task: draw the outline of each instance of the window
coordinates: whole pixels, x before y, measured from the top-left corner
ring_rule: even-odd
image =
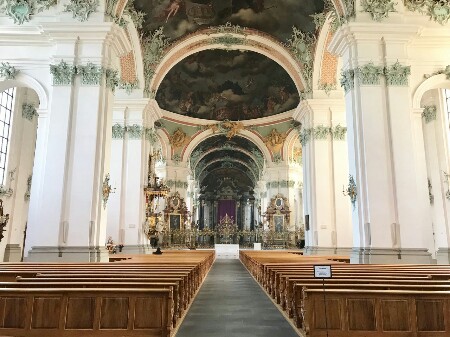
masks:
[[[8,149],[10,137],[10,133],[11,119],[14,100],[15,92],[15,88],[10,88],[0,93],[0,184],[5,184],[5,175]]]

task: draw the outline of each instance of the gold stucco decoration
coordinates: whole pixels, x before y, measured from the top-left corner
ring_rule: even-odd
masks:
[[[182,147],[185,143],[187,139],[187,134],[180,128],[179,128],[170,136],[169,140],[172,147],[177,148]]]
[[[275,129],[272,129],[272,130],[269,135],[265,138],[264,142],[269,149],[273,153],[278,153],[281,149],[284,143],[285,138],[286,140],[286,135],[279,132]]]

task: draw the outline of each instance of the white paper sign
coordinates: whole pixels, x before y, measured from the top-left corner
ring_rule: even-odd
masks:
[[[314,268],[314,277],[317,278],[323,278],[321,279],[327,278],[331,278],[332,276],[332,274],[331,265],[315,265]]]

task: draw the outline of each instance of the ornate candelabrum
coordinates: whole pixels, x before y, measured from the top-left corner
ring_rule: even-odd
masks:
[[[162,179],[157,177],[155,171],[155,154],[149,154],[148,173],[148,179],[147,186],[143,189],[146,196],[146,219],[144,231],[149,240],[154,239],[165,232],[166,228],[161,212],[159,210],[159,202],[167,197],[171,189],[166,185]]]
[[[0,242],[4,237],[3,233],[6,229],[7,224],[9,220],[9,214],[4,214],[3,205],[3,201],[4,200],[0,199]]]

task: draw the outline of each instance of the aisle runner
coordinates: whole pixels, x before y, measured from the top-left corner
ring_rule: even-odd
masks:
[[[239,260],[216,260],[179,330],[176,337],[216,337],[220,336],[229,337],[299,337],[294,330],[243,266]]]

